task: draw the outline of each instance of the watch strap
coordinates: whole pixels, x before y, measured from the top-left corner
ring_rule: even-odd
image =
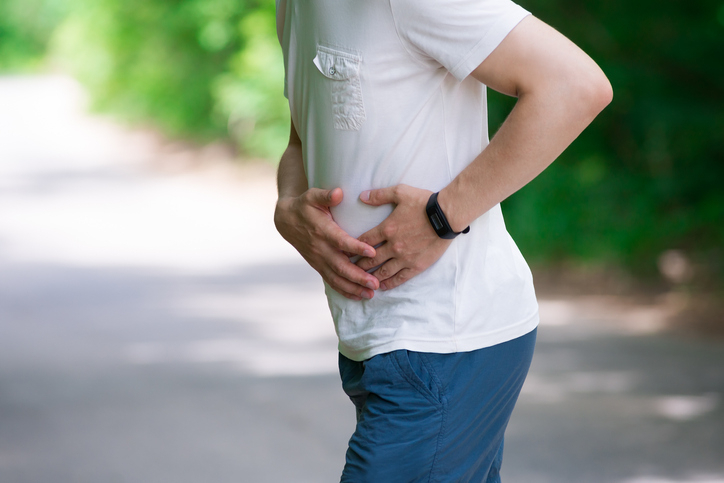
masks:
[[[426,207],[426,212],[431,225],[438,236],[444,239],[453,239],[462,233],[467,233],[471,230],[469,226],[460,232],[455,232],[450,225],[437,200],[439,192],[437,192],[432,194],[428,200]]]

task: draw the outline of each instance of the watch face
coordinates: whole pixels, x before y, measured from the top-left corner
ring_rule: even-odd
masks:
[[[435,231],[437,232],[441,230],[444,226],[444,225],[440,219],[439,215],[437,213],[433,213],[429,217]]]

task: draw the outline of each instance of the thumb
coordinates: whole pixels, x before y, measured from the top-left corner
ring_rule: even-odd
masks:
[[[360,195],[360,200],[369,205],[376,206],[393,203],[397,202],[393,187],[384,188],[364,191]]]
[[[336,206],[340,204],[343,198],[343,194],[342,189],[338,187],[330,190],[315,189],[313,195],[313,200],[320,205],[330,207]]]

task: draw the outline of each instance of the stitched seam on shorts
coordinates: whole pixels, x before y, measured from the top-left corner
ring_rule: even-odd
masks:
[[[436,464],[438,461],[438,456],[440,449],[442,445],[443,435],[444,435],[447,416],[447,399],[443,394],[441,397],[441,418],[440,429],[437,440],[435,453],[433,459],[431,466],[430,475],[428,481],[431,483],[437,481],[433,479],[436,473]]]
[[[442,401],[443,394],[444,390],[442,383],[439,377],[432,364],[425,353],[419,353],[420,360],[425,367],[428,371],[432,378],[437,390],[437,395],[440,402]]]
[[[401,367],[396,354],[390,353],[393,367],[403,379],[409,383],[415,390],[433,405],[436,409],[440,410],[442,405],[441,401],[435,400],[429,389],[424,387],[423,385],[416,380],[410,377]]]

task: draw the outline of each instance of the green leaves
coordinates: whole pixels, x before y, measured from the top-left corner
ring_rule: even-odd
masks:
[[[1,0],[0,5],[0,71],[6,71],[36,68],[42,63],[48,41],[54,29],[62,19],[67,9],[66,0]]]
[[[534,261],[570,259],[622,264],[642,274],[655,274],[658,255],[669,249],[681,249],[709,275],[724,279],[724,190],[721,186],[724,174],[724,24],[721,20],[724,10],[720,0],[705,0],[698,2],[672,2],[601,0],[587,2],[522,0],[521,4],[563,32],[599,62],[614,86],[614,101],[584,133],[544,174],[505,203],[508,227],[526,255]],[[498,126],[506,112],[499,97],[492,94],[491,126]]]
[[[235,0],[67,0],[72,6],[69,14],[56,31],[51,44],[52,56],[72,72],[90,89],[96,109],[113,112],[131,121],[155,125],[171,136],[181,136],[202,142],[218,138],[229,138],[248,154],[277,159],[288,135],[288,113],[283,95],[283,67],[275,30],[274,1],[251,4]]]

